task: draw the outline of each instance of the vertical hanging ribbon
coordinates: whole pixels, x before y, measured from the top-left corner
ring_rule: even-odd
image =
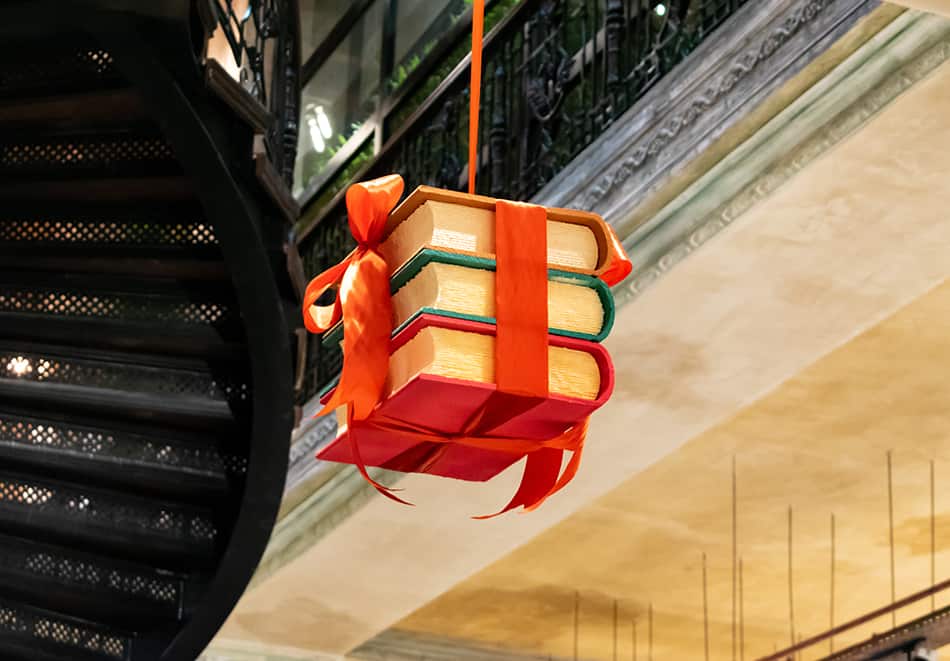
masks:
[[[496,351],[495,358],[497,393],[483,407],[477,433],[484,433],[497,423],[510,419],[522,410],[533,406],[548,395],[548,338],[547,213],[543,207],[499,200],[496,204]],[[523,505],[528,509],[535,509],[550,495],[564,486],[576,472],[587,424],[585,420],[579,435],[575,429],[565,433],[573,435],[575,449],[563,484],[558,481],[564,450],[544,447],[528,453],[521,485],[513,498],[496,516]],[[473,0],[469,130],[468,193],[474,195],[478,163],[479,121],[484,21],[484,0]]]
[[[547,211],[541,206],[498,200],[495,208],[496,298],[496,337],[495,352],[496,396],[485,405],[486,413],[480,426],[479,432],[491,431],[487,420],[499,417],[504,421],[541,402],[549,395],[548,340]],[[514,498],[496,516],[521,506],[533,505],[545,497],[557,481],[564,451],[543,447],[528,454],[521,484]]]
[[[474,0],[472,11],[472,39],[471,62],[470,95],[469,130],[468,190],[469,194],[475,194],[475,185],[478,162],[478,139],[482,62],[484,19],[484,0]]]
[[[352,186],[346,196],[350,228],[359,247],[342,262],[316,277],[306,289],[303,309],[305,325],[313,333],[323,333],[342,318],[344,326],[344,361],[339,384],[318,416],[345,405],[353,460],[363,477],[387,497],[409,505],[369,477],[354,436],[356,426],[371,426],[418,438],[419,442],[452,443],[483,449],[526,454],[527,458],[523,477],[517,493],[500,512],[480,519],[499,515],[521,506],[531,511],[570,482],[578,470],[588,423],[586,419],[553,439],[533,440],[490,435],[492,431],[548,397],[547,210],[541,206],[497,200],[496,205],[496,392],[458,435],[446,435],[373,413],[382,396],[388,370],[392,312],[388,266],[378,251],[388,215],[403,193],[403,181],[397,174]],[[469,140],[468,191],[474,195],[478,163],[478,138],[485,0],[473,0]],[[605,278],[612,285],[630,273],[630,263],[613,234],[609,248],[614,254]],[[339,292],[330,306],[319,306],[317,300],[334,286]],[[561,471],[564,451],[573,453],[565,469]],[[437,460],[438,452],[426,460]]]

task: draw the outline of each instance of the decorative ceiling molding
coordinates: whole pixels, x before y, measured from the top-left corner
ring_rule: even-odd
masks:
[[[710,170],[646,224],[623,241],[636,266],[634,274],[615,289],[617,305],[629,302],[750,209],[759,204],[799,172],[863,126],[899,96],[950,59],[950,20],[933,15],[908,11],[879,33],[857,54],[843,63],[759,131]]]
[[[280,648],[241,641],[231,640],[215,640],[196,661],[344,661],[343,657],[336,655],[322,654],[304,650]]]
[[[626,184],[636,172],[642,168],[648,160],[664,153],[688,127],[695,125],[707,112],[728,97],[741,81],[755,74],[760,65],[766,62],[786,43],[804,27],[815,20],[830,3],[825,0],[813,0],[797,8],[754,47],[733,60],[722,75],[712,81],[697,95],[685,100],[671,117],[661,124],[659,128],[641,138],[632,154],[623,159],[613,170],[602,176],[597,184],[591,187],[582,200],[580,208],[594,208],[620,187]]]
[[[356,661],[419,661],[423,659],[427,661],[568,661],[561,657],[528,655],[506,650],[476,645],[470,642],[393,629],[374,638],[348,654],[347,658]]]
[[[835,44],[881,3],[877,0],[762,0],[747,4],[710,38],[698,46],[695,52],[664,78],[562,171],[533,200],[548,206],[588,209],[605,217],[616,229],[623,240],[639,222],[631,218],[631,210],[643,210],[644,202],[678,177],[723,136],[754,112],[763,102]]]

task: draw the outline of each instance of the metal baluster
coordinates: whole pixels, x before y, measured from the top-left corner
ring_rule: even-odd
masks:
[[[495,69],[492,90],[492,117],[490,137],[491,180],[491,195],[498,197],[503,196],[506,177],[506,171],[505,162],[507,142],[505,108],[506,110],[506,96],[505,92],[506,80],[504,65],[500,64]]]
[[[624,22],[624,9],[622,0],[607,0],[605,19],[605,40],[606,46],[605,61],[606,69],[605,124],[611,123],[615,116],[619,96],[621,76],[620,71],[620,40]]]

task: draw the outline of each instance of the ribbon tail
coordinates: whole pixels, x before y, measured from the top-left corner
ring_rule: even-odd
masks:
[[[320,296],[330,288],[340,282],[349,264],[349,257],[347,259],[316,276],[308,285],[305,292],[302,309],[304,324],[308,331],[315,334],[323,333],[339,320],[341,313],[341,306],[338,298],[336,298],[330,310],[317,306],[316,303]]]
[[[576,475],[578,471],[581,459],[582,449],[580,446],[572,454],[572,456],[561,477],[549,492],[532,504],[525,506],[525,511],[530,512],[537,509],[549,498],[564,488],[567,484],[571,482]]]
[[[527,507],[531,506],[547,497],[556,485],[562,464],[563,450],[548,448],[543,448],[528,454],[524,472],[520,486],[510,502],[496,514],[472,517],[477,520],[485,520],[497,517],[523,505]]]
[[[561,476],[547,494],[535,502],[525,507],[525,511],[529,512],[537,509],[549,498],[561,490],[571,482],[578,472],[581,460],[589,419],[588,419],[576,428],[571,430],[570,435],[573,448],[571,457]]]
[[[370,476],[361,455],[355,434],[355,428],[353,424],[353,405],[351,403],[347,405],[347,424],[349,435],[349,442],[353,458],[353,462],[356,466],[362,477],[384,496],[392,500],[405,505],[413,506],[413,504],[398,497],[394,492],[399,490],[388,487],[379,483]]]

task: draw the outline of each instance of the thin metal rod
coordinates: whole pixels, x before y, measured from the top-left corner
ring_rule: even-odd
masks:
[[[745,640],[744,635],[744,600],[743,577],[743,560],[741,556],[738,559],[738,579],[739,601],[739,661],[744,661]]]
[[[795,625],[794,602],[793,577],[793,512],[791,506],[788,509],[788,592],[789,614],[790,637],[791,645],[795,646]]]
[[[614,661],[617,661],[618,645],[618,603],[616,599],[613,602],[613,657]]]
[[[633,651],[630,656],[633,661],[637,661],[637,618],[633,618],[633,640],[629,642],[631,642],[631,647]]]
[[[702,594],[704,637],[704,655],[705,661],[709,661],[709,629],[708,612],[707,579],[706,554],[702,553]]]
[[[828,631],[804,640],[797,644],[767,657],[762,657],[757,661],[785,661],[791,655],[798,651],[812,646],[852,629],[919,601],[927,598],[934,594],[950,589],[950,580],[946,580],[934,586],[908,596],[894,603],[870,612],[854,620],[842,624]]]
[[[733,454],[732,461],[732,641],[732,661],[736,661],[737,655],[737,558],[738,554],[737,495],[737,481],[736,456]]]
[[[935,465],[934,460],[930,460],[930,518],[931,566],[931,586],[935,585],[936,579],[935,563],[936,553],[935,530]],[[935,594],[931,596],[931,612],[935,611]]]
[[[648,612],[648,623],[649,627],[648,634],[648,661],[653,661],[653,632],[654,628],[653,604],[650,602]]]
[[[637,631],[637,621],[635,617],[632,622],[632,661],[637,661],[638,652]]]
[[[892,457],[892,451],[887,451],[887,467],[889,522],[890,562],[891,598],[892,604],[896,599],[895,557],[894,526],[893,503]],[[892,611],[892,626],[896,628],[896,611]]]
[[[573,644],[573,657],[574,661],[578,661],[579,649],[579,618],[580,596],[579,591],[575,591],[574,610]]]
[[[835,577],[836,555],[836,535],[835,516],[832,512],[830,520],[831,521],[830,530],[831,550],[830,557],[830,587],[829,610],[829,629],[834,630],[835,614]],[[834,653],[834,636],[829,636],[829,647],[830,653]]]

